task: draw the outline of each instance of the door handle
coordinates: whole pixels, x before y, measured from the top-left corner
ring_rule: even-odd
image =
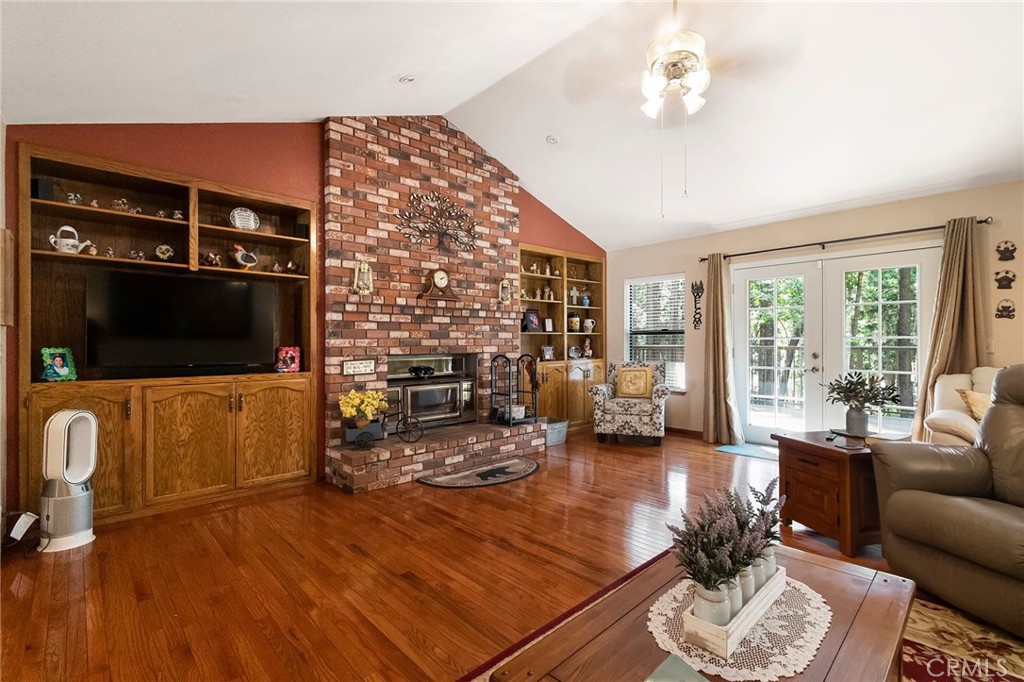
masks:
[[[817,366],[813,366],[809,368],[806,368],[803,370],[804,372],[817,373],[820,371],[818,367]]]
[[[238,395],[238,412],[243,412],[245,403],[244,394],[240,393]]]
[[[131,401],[132,400],[128,399],[124,401],[124,414],[126,420],[130,420],[132,410],[131,405]]]
[[[228,411],[231,412],[234,410],[234,396],[229,394],[228,399]]]

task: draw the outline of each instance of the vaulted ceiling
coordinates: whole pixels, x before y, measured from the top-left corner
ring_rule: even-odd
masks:
[[[2,9],[2,107],[8,123],[276,121],[315,120],[331,115],[444,114],[518,174],[526,188],[601,245],[611,249],[1023,177],[1024,168],[1024,3],[680,3],[678,22],[706,37],[712,76],[706,106],[683,126],[679,107],[668,107],[664,129],[641,113],[639,85],[645,47],[672,15],[670,2],[511,2],[173,3],[4,3]],[[685,144],[689,197],[682,197]],[[416,81],[402,85],[397,78],[409,73]]]

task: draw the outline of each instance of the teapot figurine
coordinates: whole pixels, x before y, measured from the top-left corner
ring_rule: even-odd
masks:
[[[89,240],[79,243],[77,231],[73,227],[65,225],[60,227],[55,235],[49,235],[49,241],[55,250],[62,253],[77,254],[93,244]]]

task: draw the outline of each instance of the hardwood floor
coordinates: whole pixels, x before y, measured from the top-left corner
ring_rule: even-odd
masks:
[[[537,474],[512,484],[467,490],[438,489],[413,483],[353,497],[324,484],[233,500],[98,528],[94,544],[67,552],[25,558],[19,551],[5,553],[0,578],[0,676],[4,681],[46,679],[211,679],[453,680],[670,545],[666,522],[677,522],[679,509],[693,509],[705,491],[721,486],[763,486],[778,473],[775,462],[715,453],[710,445],[670,434],[659,448],[640,445],[599,445],[591,434],[579,432],[565,445],[549,449]],[[784,543],[839,558],[835,544],[806,531],[785,531]],[[884,569],[876,551],[857,562]]]

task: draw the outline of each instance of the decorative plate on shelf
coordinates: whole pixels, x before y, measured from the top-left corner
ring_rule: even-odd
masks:
[[[242,207],[237,207],[230,212],[229,219],[231,225],[237,229],[248,231],[256,231],[260,225],[260,221],[258,215],[250,209]]]
[[[569,358],[574,359],[578,359],[582,357],[582,351],[580,347],[576,346],[571,346],[568,351]]]

